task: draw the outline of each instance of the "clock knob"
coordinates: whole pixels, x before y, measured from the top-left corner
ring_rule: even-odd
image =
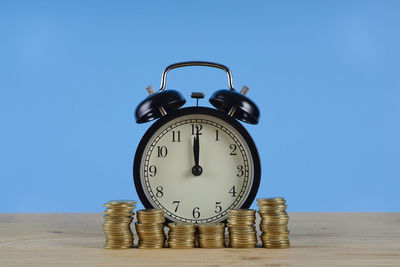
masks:
[[[224,89],[216,91],[210,98],[209,100],[212,105],[218,109],[226,113],[230,116],[247,123],[253,124],[257,124],[259,119],[260,113],[258,108],[254,102],[247,97],[245,95],[249,89],[249,88],[244,85],[240,93],[234,90],[230,90]]]
[[[144,123],[158,118],[174,111],[180,108],[186,101],[181,93],[175,90],[166,90],[155,93],[154,89],[150,86],[146,88],[146,89],[150,95],[140,103],[136,109],[135,115],[137,123]]]

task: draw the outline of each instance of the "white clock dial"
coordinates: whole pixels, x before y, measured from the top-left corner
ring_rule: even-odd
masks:
[[[201,114],[187,114],[174,119],[163,125],[151,136],[144,149],[140,164],[140,178],[144,193],[153,207],[163,209],[167,218],[173,221],[178,221],[198,223],[204,222],[219,221],[226,219],[228,210],[240,207],[247,198],[253,183],[254,167],[252,156],[247,143],[239,132],[232,126],[223,120],[211,115]],[[199,144],[199,164],[202,170],[201,175],[195,176],[192,169],[195,165],[194,141],[199,130],[198,138]]]

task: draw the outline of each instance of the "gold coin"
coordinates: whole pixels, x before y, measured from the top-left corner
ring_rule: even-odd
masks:
[[[263,235],[268,236],[273,236],[277,235],[284,236],[288,236],[290,232],[288,231],[286,232],[263,232]]]
[[[230,240],[240,241],[251,240],[256,240],[256,235],[250,235],[252,236],[248,235],[250,236],[245,235],[239,236],[241,235],[230,235]]]
[[[139,244],[144,245],[164,245],[165,243],[165,239],[158,239],[156,240],[139,240]]]
[[[158,229],[162,230],[164,229],[164,225],[160,223],[156,224],[150,224],[140,223],[136,223],[135,226],[138,229],[149,229],[153,230],[154,229]]]
[[[225,224],[223,223],[201,223],[203,224],[198,224],[197,226],[199,229],[199,231],[204,231],[202,232],[209,231],[213,231],[224,230],[225,228]]]
[[[256,247],[256,244],[230,244],[230,247],[233,248],[252,248]]]
[[[285,240],[278,241],[262,240],[262,241],[264,245],[272,245],[276,246],[281,245],[285,245],[290,244],[289,240],[287,239]]]
[[[224,237],[224,233],[220,233],[216,234],[199,234],[198,237],[201,238],[207,239],[222,238]]]
[[[231,213],[228,215],[228,219],[233,219],[238,220],[243,219],[241,220],[246,220],[250,219],[248,220],[255,218],[255,214],[247,214],[235,213]]]
[[[106,209],[124,210],[129,210],[133,209],[132,210],[136,208],[136,206],[134,205],[116,205],[104,204],[104,207],[106,207]]]
[[[228,214],[255,214],[255,210],[251,209],[232,209],[228,211]]]
[[[269,202],[267,203],[274,202],[272,203],[279,202],[286,202],[286,200],[282,197],[275,197],[271,198],[261,198],[257,199],[257,202]]]
[[[256,246],[257,242],[258,241],[248,241],[244,242],[230,241],[229,244],[231,247],[248,246],[246,245],[252,246]]]
[[[176,249],[186,249],[193,248],[196,246],[192,245],[187,246],[177,245],[168,246],[171,247],[169,248]]]
[[[248,225],[232,224],[228,224],[228,230],[244,230],[242,231],[251,230],[249,231],[255,230],[255,226],[253,225]]]
[[[238,223],[228,222],[227,227],[228,225],[228,229],[233,228],[238,228],[249,229],[255,227],[255,223],[254,222],[252,223]]]
[[[161,214],[163,215],[164,213],[164,211],[160,209],[144,209],[137,211],[138,214],[145,215]]]
[[[136,232],[139,234],[154,233],[160,233],[164,234],[164,231],[161,229],[136,229]]]
[[[290,247],[290,243],[285,243],[287,244],[263,244],[263,247],[266,248],[288,248]]]
[[[170,228],[170,232],[172,233],[176,232],[174,233],[185,233],[194,232],[197,230],[194,228]]]
[[[270,233],[279,232],[287,232],[288,230],[288,229],[287,225],[282,226],[284,227],[268,227],[260,226],[260,230],[263,232],[268,232],[266,233],[272,232]]]
[[[156,235],[158,236],[159,235],[164,235],[166,234],[162,231],[137,231],[137,234],[140,236]]]
[[[138,229],[135,231],[139,234],[146,234],[151,233],[164,234],[164,231],[161,229],[153,229],[155,230],[148,229],[142,230],[144,229]]]
[[[135,223],[136,228],[137,227],[148,228],[164,228],[164,225],[161,223],[146,223],[139,222]]]
[[[207,244],[204,244],[199,246],[201,248],[214,248],[212,249],[220,248],[224,248],[225,246],[226,245],[216,244],[217,245],[211,244],[212,245]]]
[[[160,246],[160,245],[151,246],[145,245],[139,245],[138,248],[141,249],[157,249],[164,248],[164,245]]]
[[[165,241],[165,236],[139,236],[139,241],[147,242],[151,243]]]
[[[254,225],[255,223],[255,219],[238,220],[236,220],[229,218],[227,221],[227,226],[232,225],[236,225],[240,224],[248,226],[249,225]]]
[[[195,229],[195,224],[191,223],[174,222],[173,223],[169,223],[168,226],[170,228],[176,228],[174,229],[181,228],[191,228]]]
[[[262,239],[263,246],[264,245],[277,246],[286,245],[290,244],[289,240],[280,240],[280,241],[278,240],[274,241],[268,240],[264,240]]]
[[[164,248],[165,244],[164,243],[160,244],[162,243],[156,244],[143,244],[139,243],[138,248]]]
[[[116,205],[132,205],[137,203],[136,201],[132,200],[112,200],[107,203],[105,204]]]
[[[163,210],[157,209],[146,209],[144,210],[140,210],[136,212],[137,216],[137,219],[139,223],[162,223],[165,221],[164,212]]]
[[[202,247],[223,247],[225,246],[225,242],[207,242],[199,241],[199,246]]]
[[[214,242],[218,241],[225,240],[225,237],[221,236],[216,236],[208,238],[207,237],[199,236],[198,240],[201,241],[207,242],[216,241]]]
[[[225,232],[225,228],[202,228],[204,229],[199,229],[199,233],[204,234],[212,234],[223,233]]]
[[[264,224],[278,223],[282,224],[284,223],[288,223],[289,219],[288,217],[284,218],[286,217],[275,218],[274,216],[273,218],[269,217],[267,218],[262,218],[262,222],[263,224],[266,223]]]
[[[218,244],[202,244],[201,243],[200,248],[215,248],[213,249],[218,248],[224,248],[225,246],[226,245]]]
[[[173,239],[175,240],[168,240],[168,244],[192,244],[196,243],[193,241],[195,241],[194,239],[190,240],[177,240]]]
[[[268,228],[266,229],[262,227],[260,227],[260,230],[264,233],[272,233],[270,234],[275,233],[285,232],[290,231],[287,228],[285,229]]]
[[[243,243],[256,241],[257,240],[256,236],[250,237],[251,236],[247,237],[244,237],[230,236],[230,241],[234,242],[238,242]]]
[[[192,236],[169,236],[168,241],[173,242],[190,242],[195,240],[197,238],[194,235]]]
[[[134,215],[134,213],[132,213],[132,210],[118,210],[112,209],[108,209],[104,211],[104,215],[109,215],[118,216],[125,217],[123,216],[128,216],[130,217]]]
[[[245,219],[240,219],[228,218],[227,222],[229,223],[227,224],[251,224],[249,225],[255,224],[255,218]]]
[[[255,219],[255,215],[229,215],[228,217],[228,221],[229,219],[232,220],[242,220],[240,221],[247,220],[253,220]]]
[[[258,204],[258,211],[259,213],[264,211],[265,212],[286,212],[287,205],[283,204],[276,205],[266,204]]]
[[[168,246],[172,247],[173,245],[174,247],[183,246],[194,247],[195,245],[195,243],[193,242],[168,242]]]
[[[224,227],[225,225],[224,223],[216,222],[212,222],[208,223],[201,223],[196,226],[199,228],[207,228],[212,227],[210,228],[219,227]]]

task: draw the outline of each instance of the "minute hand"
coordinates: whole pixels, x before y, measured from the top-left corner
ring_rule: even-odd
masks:
[[[197,134],[195,138],[194,136],[194,145],[193,149],[194,155],[195,166],[199,166],[199,154],[200,150],[199,145],[199,138]]]
[[[195,165],[192,169],[192,173],[196,176],[197,176],[201,175],[202,171],[202,169],[200,165],[199,164],[199,154],[200,150],[199,143],[199,134],[197,130],[196,137],[194,137],[194,142],[193,149]]]

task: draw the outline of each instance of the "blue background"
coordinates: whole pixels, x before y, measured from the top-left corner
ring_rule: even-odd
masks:
[[[138,125],[134,120],[135,107],[147,94],[145,89],[149,84],[158,89],[162,69],[170,63],[189,60],[206,60],[220,62],[231,68],[237,90],[245,84],[251,89],[248,94],[261,108],[261,119],[258,125],[245,125],[257,144],[262,162],[262,180],[257,197],[282,196],[288,199],[288,211],[399,211],[400,165],[400,15],[400,1],[95,1],[2,1],[0,5],[0,167],[0,212],[100,212],[104,202],[116,198],[138,199],[132,180],[132,163],[137,144],[150,124]],[[167,88],[182,90],[188,101],[186,106],[195,104],[189,97],[191,91],[204,91],[207,99],[214,90],[227,87],[225,74],[220,70],[194,67],[171,71],[168,77]],[[200,104],[209,105],[204,99]]]

